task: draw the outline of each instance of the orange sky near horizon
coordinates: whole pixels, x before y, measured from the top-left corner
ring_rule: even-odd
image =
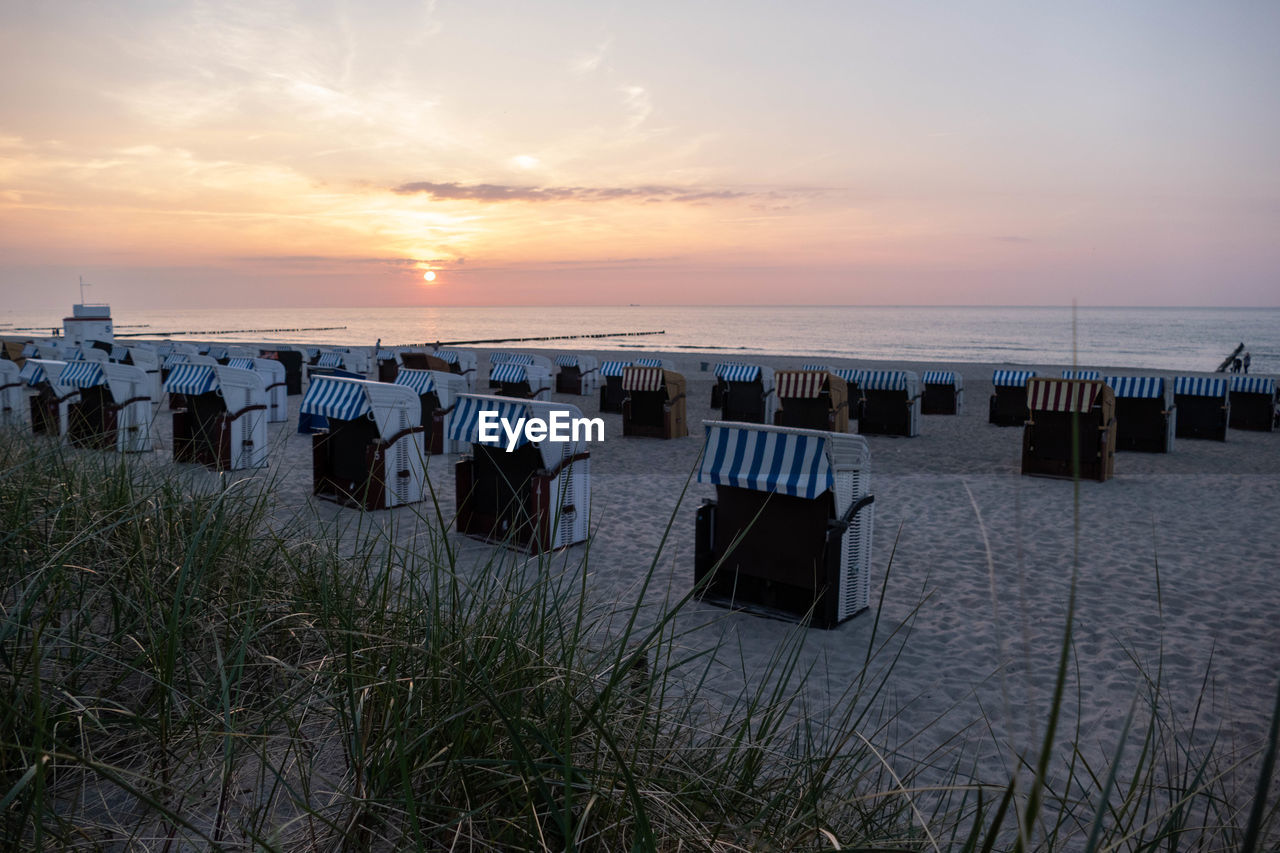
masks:
[[[981,14],[874,3],[780,9],[764,3],[628,8],[576,4],[415,4],[136,4],[15,4],[0,12],[0,66],[10,82],[0,97],[0,291],[14,308],[63,307],[81,274],[112,304],[165,306],[298,305],[729,303],[890,304],[1280,304],[1278,117],[1253,98],[1273,89],[1280,66],[1265,34],[1280,20],[1276,8],[1227,3],[1213,9],[1152,3],[1119,12],[1099,3],[1062,11],[993,3]]]

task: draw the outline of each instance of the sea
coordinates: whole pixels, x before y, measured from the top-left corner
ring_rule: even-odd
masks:
[[[1025,364],[1070,364],[1211,372],[1241,342],[1252,355],[1251,373],[1280,374],[1280,308],[1016,307],[632,306],[340,308],[269,308],[112,311],[118,337],[130,337],[372,346],[379,341],[385,346],[440,343],[480,347],[679,351],[745,358],[767,354],[811,356],[815,358]],[[47,336],[68,311],[0,312],[0,335]]]

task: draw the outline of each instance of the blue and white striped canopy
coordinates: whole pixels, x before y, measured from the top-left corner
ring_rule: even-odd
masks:
[[[457,364],[459,360],[458,351],[439,349],[433,353],[435,357],[439,358],[449,364]]]
[[[227,366],[242,369],[254,369],[253,359],[248,357],[234,357],[229,359]]]
[[[360,381],[328,376],[313,376],[300,407],[300,414],[304,414],[342,420],[353,420],[371,411],[372,407],[365,390]]]
[[[860,388],[865,391],[870,390],[903,391],[907,390],[908,384],[908,374],[904,371],[878,370],[861,370],[858,382]]]
[[[414,391],[419,397],[426,395],[435,389],[432,373],[428,370],[401,368],[397,373],[393,384],[408,387]]]
[[[559,366],[578,366],[578,356],[573,354],[559,354],[555,356],[555,364]]]
[[[699,482],[770,492],[776,492],[808,499],[816,498],[833,487],[834,478],[826,453],[826,439],[810,435],[768,431],[747,427],[707,424],[703,455],[698,474]]]
[[[802,368],[803,370],[812,371],[814,370],[819,371],[830,371],[829,365],[823,364],[804,364]]]
[[[377,350],[375,358],[379,361],[388,361],[395,360],[396,356],[395,351],[384,349]]]
[[[19,374],[20,380],[33,387],[45,381],[46,378],[43,366],[33,361],[28,360],[24,364]]]
[[[319,347],[306,347],[306,355],[308,360],[316,358],[320,353]]]
[[[849,384],[856,385],[860,382],[864,371],[852,368],[836,368],[833,372],[835,375],[843,379]]]
[[[178,365],[188,361],[188,356],[184,353],[171,353],[164,358],[163,367],[168,370],[171,370]]]
[[[621,377],[625,368],[633,365],[628,361],[606,361],[601,364],[599,371],[601,376],[608,377]]]
[[[510,363],[525,365],[533,365],[533,359],[530,355],[518,353],[500,352],[490,354],[489,360],[491,365]]]
[[[1274,394],[1276,386],[1275,379],[1268,377],[1241,375],[1232,375],[1230,379],[1232,393],[1269,394]]]
[[[932,371],[925,371],[922,376],[922,382],[927,385],[955,385],[955,376],[954,372],[948,371],[930,370]]]
[[[501,363],[494,366],[490,374],[490,378],[491,382],[505,383],[526,382],[527,378],[526,370],[524,364],[512,363]]]
[[[642,357],[635,358],[635,365],[645,367],[663,367],[661,358]]]
[[[1116,398],[1162,398],[1164,394],[1164,381],[1163,377],[1147,376],[1108,376],[1103,378],[1104,383],[1111,387]]]
[[[507,446],[507,434],[500,424],[496,430],[497,438],[481,442],[479,435],[479,417],[481,412],[493,411],[497,413],[499,421],[505,421],[513,430],[519,420],[527,417],[527,406],[517,401],[512,401],[463,395],[459,399],[449,426],[449,435],[450,439],[485,444],[491,446]],[[515,446],[522,446],[528,442],[522,429]]]
[[[317,366],[324,367],[343,367],[343,359],[342,354],[334,352],[325,352],[320,354],[319,358],[317,362]]]
[[[128,349],[121,345],[117,345],[113,344],[109,355],[109,359],[114,362],[121,362],[128,356]]]
[[[186,395],[197,395],[216,390],[219,386],[214,366],[205,364],[180,363],[175,365],[164,382],[164,392]]]
[[[105,384],[106,380],[105,375],[101,367],[97,362],[87,361],[68,362],[63,369],[59,378],[59,383],[70,387],[85,388],[93,387]]]
[[[1179,376],[1174,379],[1174,387],[1175,395],[1196,396],[1201,396],[1217,398],[1224,398],[1228,395],[1229,384],[1226,378],[1195,377],[1191,376]]]
[[[228,357],[228,350],[224,347],[212,347],[209,351],[208,355],[216,360],[221,360]]]
[[[1075,370],[1065,369],[1061,373],[1063,379],[1087,380],[1094,381],[1100,379],[1100,372],[1096,370],[1080,369]]]
[[[1024,387],[1029,379],[1037,376],[1036,371],[1020,370],[995,370],[993,373],[993,385],[997,387],[1016,387],[1020,388]]]
[[[716,376],[724,382],[752,382],[758,379],[761,371],[758,365],[728,363],[716,365]]]

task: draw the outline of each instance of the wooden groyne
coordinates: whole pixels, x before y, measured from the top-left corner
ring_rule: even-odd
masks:
[[[465,340],[455,340],[395,345],[400,347],[429,346],[458,346],[503,343],[512,343],[546,341],[584,339],[596,339],[618,337],[664,335],[666,330],[646,331],[582,334],[547,336]]]
[[[288,332],[300,332],[345,330],[348,326],[330,326],[328,327],[308,327],[224,330],[208,331],[156,331],[125,333],[118,333],[114,337],[162,337],[185,336],[207,336],[237,334],[250,334]]]

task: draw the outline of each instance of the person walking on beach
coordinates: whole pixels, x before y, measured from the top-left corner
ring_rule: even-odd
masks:
[[[1251,359],[1250,353],[1246,351],[1243,356],[1242,363],[1242,367],[1243,373],[1247,374],[1249,370]]]
[[[1242,359],[1239,357],[1235,357],[1232,362],[1231,367],[1231,372],[1237,374],[1241,372],[1242,363]]]

